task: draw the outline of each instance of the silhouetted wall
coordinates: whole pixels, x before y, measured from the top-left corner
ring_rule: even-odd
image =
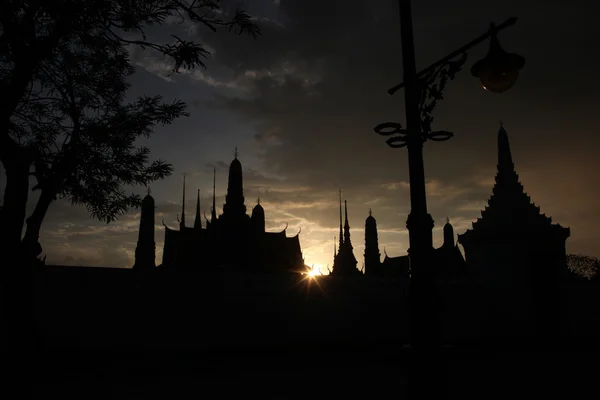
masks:
[[[230,273],[196,274],[157,269],[154,274],[135,274],[133,270],[94,268],[46,267],[36,275],[35,318],[45,347],[120,348],[193,348],[198,349],[303,346],[343,347],[348,346],[397,345],[407,340],[406,297],[406,282],[401,280],[361,277],[321,277],[309,281],[298,275],[283,275]],[[477,339],[486,316],[480,290],[476,285],[457,280],[440,286],[443,321],[443,335],[446,342],[459,342]],[[565,286],[565,306],[569,318],[564,329],[570,337],[591,337],[600,334],[600,319],[597,312],[600,298],[599,291],[583,281],[574,280]]]

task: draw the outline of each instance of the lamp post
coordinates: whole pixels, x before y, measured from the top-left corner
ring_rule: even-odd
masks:
[[[432,131],[431,124],[433,120],[431,113],[442,94],[447,81],[453,79],[466,60],[465,51],[491,37],[489,54],[473,66],[470,73],[480,79],[483,87],[489,91],[499,93],[509,89],[517,79],[519,70],[525,65],[523,57],[505,52],[500,46],[496,37],[497,32],[515,23],[517,18],[512,18],[498,26],[492,24],[488,32],[473,40],[420,72],[416,71],[411,7],[410,0],[399,0],[399,11],[401,30],[403,73],[404,82],[388,90],[390,96],[404,86],[405,100],[406,128],[395,122],[386,122],[376,126],[374,131],[384,136],[391,136],[386,142],[392,148],[407,147],[408,153],[410,196],[411,209],[406,224],[409,234],[409,251],[411,274],[409,291],[410,335],[412,359],[409,382],[412,394],[418,393],[421,397],[428,398],[425,389],[435,387],[436,383],[430,381],[437,375],[435,371],[438,351],[441,345],[437,290],[435,285],[432,231],[434,223],[427,209],[423,155],[423,145],[426,140],[441,141],[450,139],[454,134],[447,131]]]

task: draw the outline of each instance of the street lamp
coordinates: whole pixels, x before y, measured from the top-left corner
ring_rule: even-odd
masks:
[[[511,18],[498,26],[492,25],[488,32],[475,39],[418,73],[416,71],[411,7],[410,0],[399,0],[399,10],[401,30],[403,73],[404,82],[388,90],[390,96],[404,86],[405,98],[406,128],[395,122],[386,122],[378,125],[373,129],[382,136],[390,136],[386,142],[392,148],[407,147],[408,153],[410,196],[411,209],[406,223],[409,234],[409,251],[411,274],[409,290],[410,342],[412,348],[414,381],[419,390],[434,386],[431,374],[437,360],[435,356],[440,345],[440,334],[438,298],[435,282],[432,231],[434,222],[427,210],[423,156],[423,143],[428,140],[443,141],[451,138],[453,133],[446,131],[432,131],[432,112],[437,102],[443,98],[443,90],[448,80],[452,80],[465,63],[467,55],[465,51],[491,37],[489,53],[485,58],[475,64],[471,71],[488,91],[500,93],[511,88],[518,76],[518,70],[524,66],[523,57],[505,52],[500,46],[496,37],[497,32],[516,23],[517,18]]]
[[[492,24],[490,28],[491,34],[489,51],[486,57],[473,65],[470,71],[472,75],[479,78],[482,84],[483,88],[492,92],[501,93],[509,89],[513,86],[517,79],[519,71],[524,65],[525,61],[523,57],[519,55],[508,53],[502,49],[498,41],[496,34],[495,26]]]

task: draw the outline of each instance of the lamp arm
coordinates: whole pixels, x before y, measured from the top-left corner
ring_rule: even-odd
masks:
[[[481,42],[492,36],[501,30],[513,25],[517,22],[516,16],[508,19],[500,25],[490,28],[487,32],[446,56],[423,70],[417,74],[417,78],[422,78],[433,72],[437,68],[460,55]],[[392,95],[400,89],[404,87],[404,82],[403,82],[387,90],[388,94]]]
[[[426,140],[441,141],[447,140],[454,136],[453,132],[443,131],[438,131],[432,132],[431,126],[433,119],[432,112],[439,100],[443,99],[443,91],[448,80],[452,80],[465,63],[467,57],[467,53],[463,53],[459,60],[448,60],[445,64],[441,64],[418,79],[418,90],[420,91],[419,104],[419,110],[421,126],[420,130],[423,144]],[[391,148],[399,148],[407,146],[409,137],[406,130],[399,123],[391,122],[386,122],[376,126],[375,130],[379,135],[386,136],[392,136],[385,141]]]

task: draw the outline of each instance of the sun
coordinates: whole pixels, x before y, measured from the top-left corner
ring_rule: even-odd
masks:
[[[316,264],[314,264],[302,275],[305,275],[311,278],[321,275],[322,275],[320,265]]]
[[[309,270],[307,274],[311,277],[322,275],[321,270],[321,266],[318,264],[313,264],[311,269]]]

